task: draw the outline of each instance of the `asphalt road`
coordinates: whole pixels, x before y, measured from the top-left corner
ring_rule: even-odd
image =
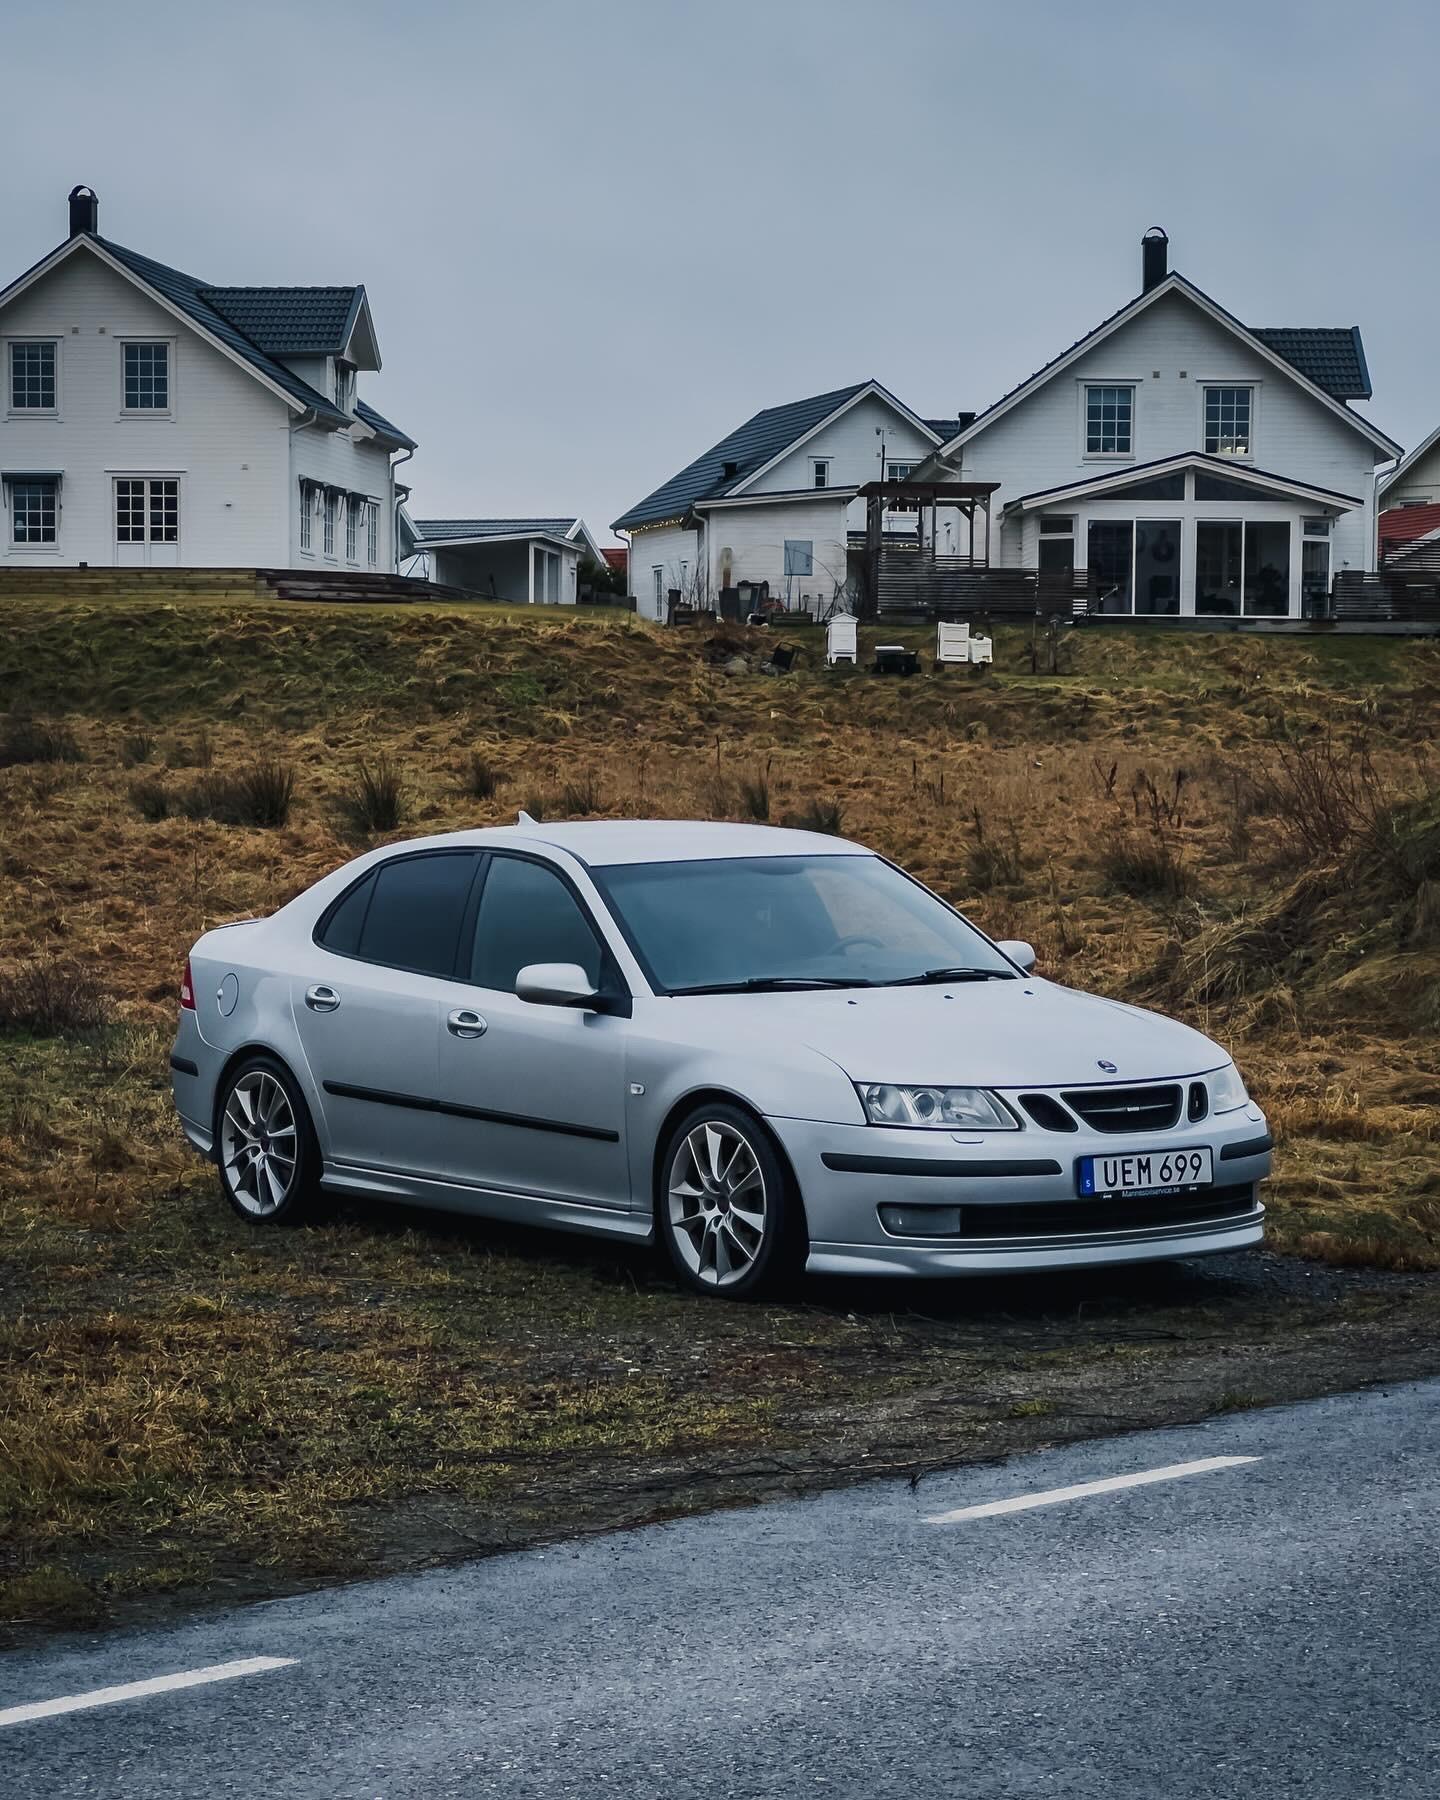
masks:
[[[1420,1796],[1440,1795],[1440,1470],[1440,1382],[1059,1449],[996,1466],[744,1510],[244,1609],[180,1627],[69,1642],[8,1658],[0,1667],[0,1788],[30,1797],[268,1796],[627,1796],[627,1800],[778,1796],[1064,1796],[1064,1800]],[[293,1660],[262,1671],[5,1725],[5,1709],[259,1657]],[[1196,1460],[1257,1459],[995,1515],[931,1522],[944,1513]]]

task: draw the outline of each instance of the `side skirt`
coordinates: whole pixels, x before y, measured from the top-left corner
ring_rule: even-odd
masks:
[[[653,1215],[624,1208],[608,1208],[533,1194],[470,1185],[361,1167],[326,1163],[320,1184],[328,1192],[373,1198],[485,1217],[518,1224],[649,1243],[654,1237]]]

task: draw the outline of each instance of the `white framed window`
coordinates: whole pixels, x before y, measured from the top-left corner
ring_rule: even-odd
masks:
[[[351,412],[354,396],[355,371],[345,364],[337,360],[335,364],[334,395],[336,407],[347,413]]]
[[[682,596],[688,595],[689,589],[689,561],[682,559],[679,563],[679,586]]]
[[[122,477],[115,480],[115,506],[116,540],[119,544],[178,543],[178,479],[173,477]]]
[[[304,552],[310,552],[312,548],[312,530],[314,506],[314,491],[311,483],[303,479],[299,483],[300,504],[299,519],[299,548]]]
[[[163,413],[169,411],[171,390],[170,343],[164,340],[154,341],[126,341],[122,343],[123,407],[127,413]]]
[[[1327,517],[1304,517],[1303,524],[1303,536],[1311,538],[1322,538],[1329,537],[1331,532],[1331,520]]]
[[[820,490],[828,488],[829,482],[830,458],[814,458],[812,462],[812,484],[815,489]]]
[[[37,413],[54,413],[57,409],[57,342],[53,340],[12,340],[8,347],[8,406],[12,412]]]
[[[346,559],[353,562],[357,559],[358,551],[359,510],[360,504],[353,495],[346,497],[345,520],[345,529]]]
[[[55,545],[58,540],[58,482],[52,477],[13,478],[8,484],[11,498],[11,542],[16,545]]]
[[[323,552],[328,557],[333,557],[335,553],[335,536],[337,495],[334,489],[327,488],[324,493],[323,508]]]
[[[379,507],[378,502],[371,501],[368,506],[366,516],[367,561],[374,566],[378,561],[378,525]]]
[[[1211,455],[1250,457],[1252,442],[1253,387],[1247,385],[1207,385],[1204,389],[1204,452]]]
[[[1086,456],[1133,456],[1135,387],[1130,384],[1087,384],[1084,389],[1085,426],[1084,441]]]
[[[657,565],[652,567],[654,617],[658,620],[664,617],[663,565]]]

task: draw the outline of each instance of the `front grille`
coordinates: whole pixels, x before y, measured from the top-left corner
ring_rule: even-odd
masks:
[[[1179,1121],[1184,1097],[1182,1086],[1176,1083],[1134,1087],[1097,1087],[1065,1092],[1062,1096],[1066,1104],[1094,1131],[1119,1135],[1170,1129]]]
[[[966,1205],[961,1208],[961,1237],[967,1240],[1089,1235],[1241,1218],[1255,1209],[1254,1189],[1249,1183],[1214,1187],[1197,1194],[1144,1198]]]
[[[1028,1093],[1020,1096],[1020,1104],[1035,1123],[1044,1129],[1052,1131],[1073,1132],[1079,1129],[1075,1119],[1051,1096],[1041,1093]]]

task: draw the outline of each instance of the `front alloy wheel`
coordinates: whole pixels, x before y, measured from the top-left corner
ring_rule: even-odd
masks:
[[[785,1171],[764,1132],[738,1108],[716,1105],[697,1110],[677,1126],[665,1161],[660,1211],[662,1235],[678,1272],[687,1285],[704,1293],[739,1298],[761,1289],[786,1258],[792,1214]]]
[[[299,1216],[310,1197],[316,1163],[313,1134],[303,1100],[279,1064],[258,1058],[233,1073],[224,1098],[219,1135],[219,1168],[222,1190],[239,1215],[254,1223],[287,1223]]]

